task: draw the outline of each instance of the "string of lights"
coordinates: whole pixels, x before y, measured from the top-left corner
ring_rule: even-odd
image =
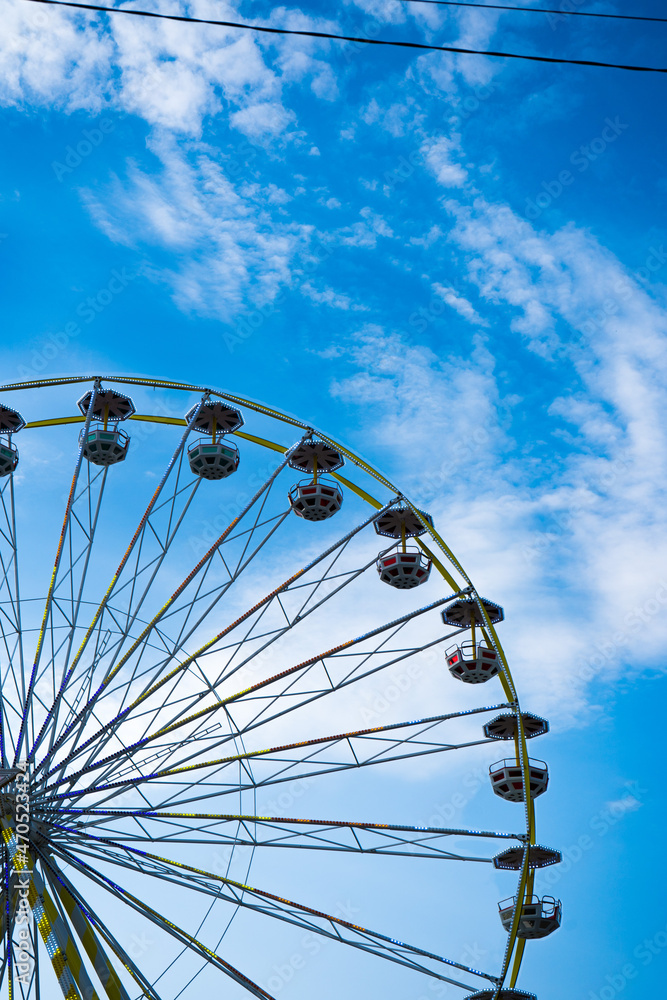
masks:
[[[125,8],[110,7],[73,0],[24,0],[30,2],[114,14],[144,17],[180,22],[210,25],[276,35],[316,38],[381,46],[472,55],[521,60],[544,63],[602,68],[641,72],[667,73],[667,67],[653,67],[641,65],[628,65],[596,60],[575,59],[489,50],[481,50],[457,46],[442,46],[410,41],[381,39],[301,29],[291,29],[222,20],[197,18],[189,16]]]
[[[417,3],[434,5],[520,12],[557,15],[565,17],[574,16],[592,18],[600,18],[633,21],[656,22],[667,23],[667,18],[651,16],[567,10],[495,4],[491,3],[487,4],[460,0],[398,0],[403,3]]]

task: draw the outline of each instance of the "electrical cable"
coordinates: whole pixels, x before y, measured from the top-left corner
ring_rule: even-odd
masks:
[[[552,14],[562,16],[579,16],[593,18],[618,19],[633,21],[643,21],[667,23],[667,18],[660,17],[580,11],[549,9],[534,7],[503,5],[492,3],[488,4],[472,2],[464,2],[464,0],[397,0],[403,3],[419,3],[448,6],[497,10]]]
[[[319,38],[384,46],[415,49],[419,50],[448,52],[458,54],[478,55],[556,64],[573,65],[643,72],[667,73],[667,67],[654,67],[619,64],[594,60],[583,60],[486,50],[480,50],[461,47],[429,45],[425,43],[377,39],[365,37],[348,36],[325,32],[280,28],[220,20],[205,19],[173,14],[168,14],[125,8],[118,8],[68,0],[24,0],[30,2],[101,12],[130,15],[182,22],[221,26],[257,32],[280,35]]]

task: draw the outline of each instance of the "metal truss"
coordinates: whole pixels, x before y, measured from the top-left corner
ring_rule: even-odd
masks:
[[[138,773],[137,764],[122,766],[116,780],[100,781],[64,792],[47,789],[51,794],[42,807],[47,810],[53,805],[60,810],[70,811],[73,800],[94,795],[99,806],[108,799],[153,782],[164,802],[195,792],[188,802],[253,790],[264,789],[287,782],[311,780],[324,775],[394,762],[489,743],[489,740],[477,740],[466,743],[448,743],[441,734],[441,723],[508,707],[500,705],[428,718],[412,722],[398,723],[307,740],[296,743],[250,751],[219,758],[202,757],[201,747],[194,751],[189,742],[181,749],[189,762],[154,771],[146,769]],[[217,729],[210,736],[211,742],[218,742]],[[166,754],[158,751],[154,757],[160,761]]]
[[[122,846],[123,859],[108,848],[121,847],[110,842],[103,851],[90,852],[79,845],[79,854],[94,858],[99,863],[100,859],[141,874],[183,885],[246,909],[290,923],[298,927],[426,974],[436,979],[466,988],[470,988],[440,971],[443,965],[495,983],[496,977],[352,923],[343,919],[255,888],[184,864],[167,860],[126,846]],[[58,853],[83,872],[85,870],[81,861],[75,862],[67,848],[58,848]],[[111,883],[104,876],[98,873],[98,879]],[[90,865],[86,873],[91,877]]]
[[[440,840],[451,837],[524,840],[523,834],[443,828],[357,822],[226,814],[159,812],[146,809],[128,810],[93,810],[64,810],[87,821],[76,829],[87,832],[93,827],[102,832],[109,826],[116,841],[129,845],[136,842],[209,845],[213,843],[257,847],[276,847],[468,861],[490,861],[490,858],[456,853],[440,846]],[[119,818],[133,819],[142,822],[135,831],[118,832],[118,824],[108,823]],[[53,828],[65,835],[67,828],[54,823]]]

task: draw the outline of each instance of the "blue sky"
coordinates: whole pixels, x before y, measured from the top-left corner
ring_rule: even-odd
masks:
[[[4,335],[0,343],[3,382],[78,372],[137,373],[209,384],[265,402],[319,426],[361,453],[428,508],[481,591],[506,607],[505,637],[525,706],[549,716],[553,733],[534,751],[552,764],[553,785],[537,806],[542,841],[571,852],[552,890],[564,900],[564,927],[549,940],[529,946],[521,984],[543,1000],[637,998],[656,992],[664,980],[667,947],[657,945],[648,961],[641,942],[663,940],[665,913],[655,869],[664,810],[657,734],[663,722],[667,583],[664,502],[667,284],[664,76],[258,36],[220,28],[93,16],[5,0],[0,48],[0,244]],[[663,25],[450,9],[386,0],[357,0],[322,10],[204,0],[161,0],[160,10],[382,37],[651,65],[664,63]],[[337,963],[324,952],[278,993],[281,998],[326,992]],[[422,798],[404,788],[404,806],[425,822],[439,800],[438,776],[430,775]],[[386,1000],[436,996],[417,980],[381,980]],[[584,9],[633,14],[630,5],[600,1]],[[443,918],[456,919],[457,905],[443,889]],[[663,14],[662,3],[643,0],[640,13]],[[500,931],[483,916],[480,934]],[[411,914],[410,891],[398,902]]]

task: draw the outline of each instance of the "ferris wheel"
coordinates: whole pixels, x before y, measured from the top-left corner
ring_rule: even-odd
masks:
[[[269,407],[205,387],[156,379],[85,376],[4,385],[0,399],[0,818],[3,840],[1,981],[11,997],[80,1000],[172,1000],[223,987],[225,996],[275,997],[285,983],[265,973],[260,954],[292,932],[328,944],[342,967],[351,955],[364,976],[386,962],[465,1000],[534,1000],[517,982],[527,939],[547,937],[561,925],[561,902],[533,894],[536,870],[560,862],[560,852],[537,843],[533,801],[548,788],[548,765],[529,756],[527,742],[548,732],[547,721],[522,710],[496,627],[505,617],[500,602],[480,596],[428,513],[336,439]],[[399,894],[409,901],[411,885],[436,882],[449,865],[507,873],[509,897],[499,904],[497,964],[485,970],[382,926],[366,926],[360,915],[326,911],[315,896],[318,877],[333,858],[337,878],[400,862]],[[307,804],[375,810],[389,774],[487,752],[488,778],[479,798],[507,801],[503,831],[393,822],[389,800],[376,815],[301,816]],[[401,718],[399,697],[385,716],[359,726],[358,693],[416,662],[426,664],[435,697],[416,718]],[[127,928],[146,927],[151,949],[129,946]],[[300,899],[281,894],[281,873],[303,887]],[[498,761],[497,742],[506,742],[511,753]]]

